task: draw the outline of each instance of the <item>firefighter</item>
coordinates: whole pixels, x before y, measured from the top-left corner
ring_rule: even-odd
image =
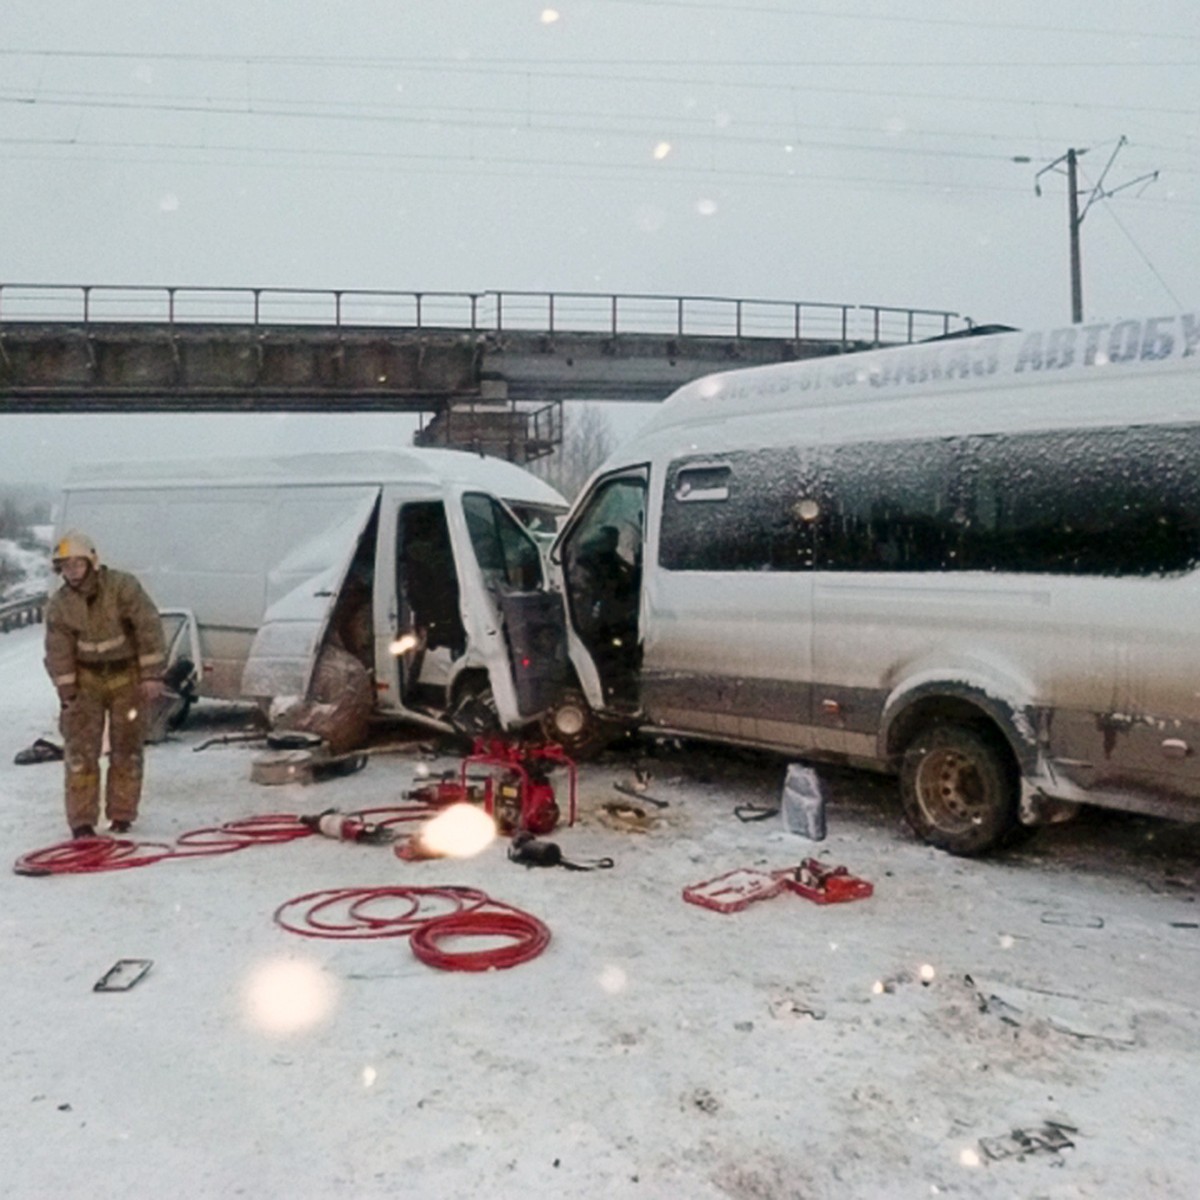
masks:
[[[106,721],[110,756],[103,805],[113,833],[126,834],[137,817],[143,777],[143,745],[148,713],[162,696],[165,649],[160,619],[155,605],[133,575],[101,565],[93,540],[79,532],[66,532],[54,546],[52,564],[65,583],[50,599],[45,615],[45,666],[61,700],[60,729],[64,740],[66,816],[73,838],[93,837],[100,814],[100,759]]]

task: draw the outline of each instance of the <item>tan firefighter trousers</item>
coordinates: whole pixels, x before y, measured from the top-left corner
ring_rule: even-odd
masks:
[[[146,722],[138,686],[139,676],[134,662],[93,667],[79,666],[76,697],[62,707],[59,727],[63,736],[66,778],[65,795],[67,822],[72,830],[82,825],[96,826],[100,813],[100,762],[106,719],[109,733],[109,763],[105,791],[105,809],[108,820],[134,821],[137,817],[143,776],[143,745]]]

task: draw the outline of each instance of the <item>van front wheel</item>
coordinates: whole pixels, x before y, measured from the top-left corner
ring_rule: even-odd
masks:
[[[461,735],[469,739],[500,734],[501,727],[494,696],[485,678],[481,680],[467,679],[458,690],[449,718],[450,722]]]
[[[619,728],[596,714],[580,691],[572,688],[565,690],[555,705],[540,718],[541,735],[549,742],[559,745],[570,756],[579,760],[594,758],[619,734]]]
[[[904,755],[901,773],[901,795],[905,816],[917,835],[927,842],[954,855],[977,856],[1005,843],[1018,825],[1018,783],[1015,765],[998,738],[962,724],[940,724],[928,727],[913,740]]]

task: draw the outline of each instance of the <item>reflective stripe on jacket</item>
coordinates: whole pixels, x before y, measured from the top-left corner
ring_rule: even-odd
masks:
[[[91,573],[79,591],[65,584],[52,596],[45,611],[45,666],[56,688],[76,683],[78,667],[136,660],[137,672],[143,680],[161,678],[165,665],[165,648],[160,617],[154,604],[134,575],[102,566]]]

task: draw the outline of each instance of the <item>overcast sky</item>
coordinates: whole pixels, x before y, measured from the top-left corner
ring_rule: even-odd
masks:
[[[1192,0],[1009,0],[1004,5],[968,0],[562,0],[553,7],[523,0],[191,0],[186,6],[159,0],[5,0],[0,40],[0,283],[151,284],[461,291],[508,289],[696,294],[933,308],[1025,327],[1070,321],[1066,177],[1046,167],[1072,147],[1080,150],[1084,317],[1089,320],[1194,308],[1200,256],[1200,12]],[[72,460],[207,453],[221,445],[263,451],[407,442],[411,421],[393,417],[37,418],[0,414],[0,482],[58,479]]]

